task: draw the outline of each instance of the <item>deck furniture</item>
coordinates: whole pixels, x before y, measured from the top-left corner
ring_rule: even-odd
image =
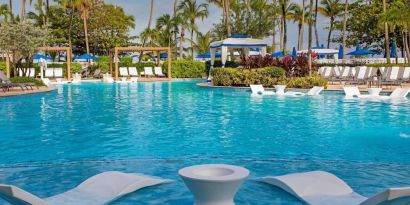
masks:
[[[264,87],[262,86],[264,85],[250,85],[250,89],[251,87],[252,94],[257,95],[275,95],[275,92],[273,91],[265,91]]]
[[[165,77],[165,74],[163,74],[162,69],[162,67],[156,67],[154,68],[155,74],[156,76],[161,77]]]
[[[11,185],[0,184],[0,198],[4,199],[12,204],[50,205],[72,205],[77,204],[98,205],[102,205],[110,203],[123,196],[145,187],[152,186],[169,182],[168,180],[143,175],[139,174],[118,172],[119,171],[110,171],[98,174],[86,180],[76,187],[66,192],[43,199],[34,195],[15,186]]]
[[[290,174],[279,176],[270,176],[262,178],[261,181],[278,187],[282,189],[308,204],[313,205],[343,205],[347,204],[352,205],[365,205],[388,204],[406,204],[410,203],[410,187],[398,188],[390,188],[370,198],[365,197],[357,193],[347,184],[341,179],[330,173],[322,171],[313,171],[310,172]]]

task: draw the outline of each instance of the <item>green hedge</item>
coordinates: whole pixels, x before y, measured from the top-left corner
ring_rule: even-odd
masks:
[[[239,63],[234,61],[226,61],[225,66],[227,68],[237,68],[239,65]],[[215,60],[214,64],[214,68],[222,67],[222,63],[221,60]],[[211,61],[206,61],[206,72],[208,75],[211,65]]]
[[[246,69],[230,68],[214,68],[212,71],[213,81],[214,85],[221,86],[248,86],[251,84],[261,84],[268,87],[272,87],[276,84],[278,80],[282,79],[285,75],[285,71],[283,68],[275,67],[269,67],[265,68],[255,69],[250,70]]]
[[[285,69],[278,67],[268,67],[264,68],[255,69],[247,70],[249,69],[227,68],[216,68],[212,70],[213,84],[217,86],[248,86],[251,84],[261,84],[266,87],[273,87],[278,84],[285,84],[291,88],[310,88],[314,86],[327,86],[327,80],[319,76],[301,77],[285,78]]]
[[[10,81],[14,83],[34,83],[38,86],[45,86],[45,85],[41,80],[33,78],[27,77],[12,77],[14,78],[10,78]]]
[[[0,62],[0,71],[4,71],[2,72],[6,73],[6,63],[4,62]]]
[[[189,60],[177,60],[171,62],[172,72],[172,77],[175,78],[201,78],[206,76],[205,68],[205,64],[206,63],[197,61]],[[162,65],[164,75],[165,74],[167,74],[168,70],[168,64],[169,63],[165,62]]]

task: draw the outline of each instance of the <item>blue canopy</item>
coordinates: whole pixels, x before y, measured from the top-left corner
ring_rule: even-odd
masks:
[[[48,60],[52,60],[52,58],[41,54],[37,54],[33,56],[33,60],[38,60],[43,59]]]
[[[197,58],[211,58],[211,53],[210,52],[206,52],[208,53],[199,54],[195,57]],[[215,57],[221,57],[221,53],[220,52],[216,52]]]
[[[390,57],[392,57],[392,58],[396,57],[396,44],[394,40],[392,43],[392,45],[390,51]]]
[[[270,56],[275,57],[280,57],[289,56],[293,56],[288,54],[284,55],[283,52],[276,52],[274,53]]]
[[[358,45],[356,45],[356,50],[347,54],[348,55],[373,55],[377,53],[374,52],[369,50],[363,49]]]
[[[234,38],[247,38],[247,35],[245,34],[233,34],[229,37]]]
[[[324,44],[319,45],[321,46],[315,46],[311,48],[313,49],[321,49],[325,48],[324,45]]]
[[[92,55],[88,54],[84,54],[75,58],[77,60],[96,60],[96,57]]]
[[[343,46],[341,45],[339,45],[338,58],[339,59],[343,59]]]
[[[292,56],[293,57],[297,57],[297,52],[295,47],[293,47]]]

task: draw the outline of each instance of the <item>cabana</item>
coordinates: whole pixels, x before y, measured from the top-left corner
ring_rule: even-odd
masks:
[[[119,58],[118,56],[119,52],[137,52],[150,51],[157,52],[157,64],[159,67],[160,63],[161,51],[167,53],[168,72],[167,73],[168,79],[171,80],[171,62],[172,58],[171,49],[170,47],[116,47],[111,50],[110,57],[110,70],[112,74],[112,59],[114,59],[115,69],[115,80],[118,81],[119,79]]]
[[[217,48],[221,50],[221,57],[222,67],[224,67],[227,59],[229,49],[242,49],[246,57],[250,54],[250,49],[258,49],[262,52],[261,53],[262,56],[266,55],[266,52],[267,44],[263,42],[264,41],[260,39],[256,39],[248,38],[244,36],[233,35],[232,37],[225,39],[221,41],[218,41],[211,43],[210,47],[211,59],[211,68],[213,67],[216,55]]]

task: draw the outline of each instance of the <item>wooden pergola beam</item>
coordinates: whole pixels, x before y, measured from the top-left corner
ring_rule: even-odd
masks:
[[[171,65],[172,57],[171,48],[169,47],[116,47],[112,49],[111,50],[111,55],[113,52],[113,56],[110,56],[110,69],[112,72],[112,58],[114,59],[115,71],[115,80],[118,81],[119,79],[118,71],[119,69],[119,64],[118,66],[119,61],[118,54],[121,52],[132,52],[151,51],[156,51],[157,53],[157,63],[159,66],[160,52],[163,51],[167,52],[168,70],[168,79],[170,80],[172,79],[171,72]]]

